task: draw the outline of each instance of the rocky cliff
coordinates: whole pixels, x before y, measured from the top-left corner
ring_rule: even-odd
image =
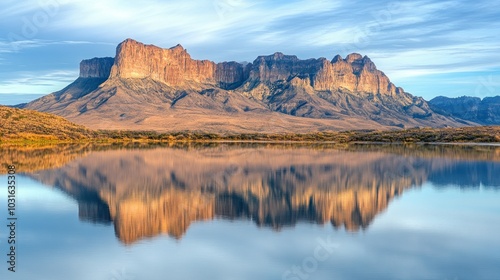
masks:
[[[444,115],[447,115],[485,125],[500,125],[500,96],[490,97],[486,97],[483,99],[476,97],[470,97],[466,96],[454,98],[451,98],[440,96],[428,101],[432,109]]]
[[[81,61],[80,66],[80,73],[79,78],[108,78],[110,74],[111,69],[114,63],[114,58],[108,57],[104,58],[95,58]]]
[[[235,62],[216,63],[206,60],[194,60],[182,46],[178,45],[169,49],[164,49],[151,45],[145,45],[132,39],[128,39],[118,45],[117,50],[116,61],[111,70],[110,78],[133,78],[137,79],[149,78],[153,80],[162,82],[169,86],[179,88],[185,87],[190,83],[199,83],[226,88],[236,87],[242,84],[248,78],[248,72],[243,65]]]
[[[180,130],[193,130],[211,132],[304,132],[330,130],[363,129],[383,129],[422,126],[438,127],[468,125],[452,118],[443,116],[433,111],[423,99],[415,97],[394,85],[384,73],[378,70],[373,62],[366,56],[351,54],[344,59],[337,55],[330,61],[324,58],[301,60],[295,56],[278,53],[267,56],[260,56],[250,64],[231,62],[216,63],[206,60],[194,60],[181,45],[165,49],[128,39],[118,45],[115,58],[97,58],[82,61],[80,78],[65,89],[27,104],[27,108],[54,113],[93,128],[150,129],[165,131]]]
[[[316,59],[300,60],[295,56],[285,55],[279,52],[269,56],[259,56],[253,63],[245,65],[235,62],[216,63],[206,60],[201,61],[192,59],[185,49],[180,45],[167,49],[162,49],[153,45],[145,45],[128,38],[117,47],[116,61],[111,72],[111,78],[149,78],[163,82],[172,87],[184,87],[188,82],[205,83],[223,88],[238,87],[249,78],[251,82],[257,81],[271,84],[280,81],[286,81],[297,77],[306,80],[306,84],[319,91],[346,89],[352,92],[357,92],[394,95],[400,93],[404,93],[403,89],[395,87],[384,73],[378,70],[373,62],[366,56],[354,53],[349,55],[344,59],[337,55],[331,62],[324,58]],[[109,59],[101,59],[102,67],[106,69],[109,65]],[[98,59],[92,59],[92,63],[99,63]]]
[[[216,66],[213,62],[206,60],[201,61],[193,60],[184,48],[180,45],[168,49],[164,49],[151,45],[146,45],[130,39],[128,39],[118,45],[114,64],[111,70],[110,78],[129,78],[138,79],[149,78],[153,80],[163,82],[168,85],[174,87],[181,87],[190,82],[214,84]]]

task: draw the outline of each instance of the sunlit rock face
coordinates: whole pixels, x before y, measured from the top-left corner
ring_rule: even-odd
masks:
[[[184,48],[180,45],[167,49],[163,49],[150,45],[146,45],[130,39],[128,39],[118,45],[114,66],[111,71],[110,78],[133,78],[137,79],[148,78],[163,82],[172,87],[183,86],[185,82],[214,83],[214,79],[216,67],[215,63],[205,60],[203,61],[193,60]]]
[[[113,223],[117,237],[127,245],[141,239],[166,234],[178,239],[184,235],[191,223],[209,220],[216,218],[252,220],[256,225],[277,230],[303,222],[312,222],[355,231],[367,228],[379,213],[385,210],[393,198],[400,195],[407,189],[420,186],[427,180],[435,180],[441,187],[457,183],[445,178],[455,178],[459,173],[476,174],[473,181],[463,182],[463,187],[498,185],[498,179],[493,175],[500,173],[500,166],[492,162],[456,162],[445,157],[423,157],[427,153],[400,151],[396,152],[370,151],[274,147],[261,146],[250,148],[235,146],[220,145],[210,148],[165,148],[149,150],[125,150],[94,152],[72,161],[61,167],[37,172],[32,177],[44,183],[61,189],[72,196],[79,202],[81,220],[100,223]],[[483,171],[478,173],[478,163]]]
[[[182,46],[178,45],[169,49],[164,49],[151,45],[146,45],[131,39],[127,39],[118,46],[115,61],[109,78],[148,78],[162,82],[173,87],[180,87],[185,86],[187,82],[203,83],[215,85],[232,85],[236,88],[249,78],[253,81],[257,80],[264,83],[274,83],[278,81],[286,81],[296,76],[303,76],[315,90],[337,90],[341,88],[356,92],[394,95],[398,93],[404,94],[403,89],[398,89],[391,83],[386,75],[377,69],[375,65],[368,57],[357,54],[350,54],[344,60],[337,55],[331,62],[324,59],[316,59],[300,60],[295,56],[278,53],[268,56],[260,56],[251,64],[245,65],[235,62],[226,62],[217,64],[207,60],[194,60]],[[107,68],[109,60],[102,60],[103,68]]]

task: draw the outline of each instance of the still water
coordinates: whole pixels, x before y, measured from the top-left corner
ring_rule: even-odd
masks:
[[[1,147],[2,160],[1,185],[7,186],[6,165],[14,162],[17,168],[16,273],[7,270],[8,236],[6,225],[0,228],[0,279],[51,280],[228,279],[482,279],[500,279],[500,147],[476,146],[390,146],[364,145],[339,147],[330,145],[228,144],[206,145],[152,146],[65,146],[22,148]],[[3,186],[0,196],[0,224],[7,224],[7,190]]]

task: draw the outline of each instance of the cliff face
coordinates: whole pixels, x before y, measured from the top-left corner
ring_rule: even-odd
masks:
[[[424,126],[429,127],[460,126],[468,124],[435,113],[423,99],[415,97],[392,84],[386,75],[377,69],[375,65],[368,57],[350,53],[345,59],[337,55],[330,61],[325,58],[302,60],[295,56],[278,53],[267,56],[260,56],[250,64],[231,62],[216,63],[206,60],[194,60],[181,45],[165,49],[128,39],[118,45],[115,58],[97,58],[82,61],[80,78],[65,89],[27,104],[26,108],[53,113],[66,117],[74,122],[98,129],[128,129],[170,131],[189,130],[212,132],[259,132],[270,133],[323,131],[328,130],[376,129]]]
[[[80,73],[79,78],[108,78],[110,74],[111,69],[114,63],[114,58],[107,57],[105,58],[95,58],[81,61],[80,66]]]
[[[377,94],[382,94],[393,95],[403,93],[403,89],[397,88],[390,82],[388,77],[382,72],[378,70],[373,62],[366,56],[363,57],[358,54],[350,54],[344,59],[337,55],[331,62],[326,60],[322,60],[321,68],[315,76],[313,83],[316,90],[327,90],[334,91],[340,89],[346,89],[352,92],[359,92]]]
[[[250,77],[258,81],[273,83],[281,80],[286,81],[298,77],[305,80],[312,88],[318,91],[336,91],[340,89],[356,92],[393,95],[404,92],[401,88],[397,88],[392,84],[384,73],[378,70],[375,65],[367,56],[363,57],[359,54],[354,53],[349,55],[344,59],[337,55],[332,61],[322,58],[318,59],[300,60],[295,56],[284,55],[280,52],[270,56],[260,56],[254,61]]]
[[[215,83],[214,76],[216,67],[214,63],[206,60],[203,61],[193,60],[184,48],[180,45],[168,49],[164,49],[151,45],[146,45],[130,39],[128,39],[118,45],[116,54],[115,63],[112,68],[110,78],[129,78],[138,79],[149,78],[156,81],[161,81],[172,87],[182,86],[189,82],[206,83]]]
[[[172,87],[181,87],[185,86],[191,82],[207,84],[224,88],[233,88],[242,84],[248,78],[248,71],[242,64],[235,62],[225,62],[216,64],[207,60],[194,60],[180,44],[169,49],[164,49],[151,45],[145,45],[131,39],[127,39],[117,47],[116,62],[111,71],[111,78],[129,78],[138,79],[149,78],[153,80],[163,82]]]
[[[271,83],[290,80],[297,76],[303,79],[317,91],[335,91],[339,89],[344,89],[354,92],[394,95],[405,92],[400,88],[396,88],[384,73],[378,70],[373,62],[366,56],[354,53],[343,59],[337,55],[331,62],[324,58],[316,59],[300,60],[295,56],[285,55],[279,52],[269,56],[260,56],[251,64],[245,66],[236,62],[225,62],[216,64],[207,60],[193,60],[181,44],[169,49],[164,49],[151,45],[145,45],[128,38],[117,47],[116,62],[111,72],[111,78],[150,78],[167,84],[174,87],[182,87],[188,82],[205,83],[224,88],[236,88],[249,78],[255,82]],[[81,62],[86,65],[90,64],[94,70],[99,62],[98,58]],[[102,59],[102,69],[108,69],[110,60]]]
[[[481,99],[477,97],[470,97],[466,96],[454,98],[451,98],[440,96],[429,101],[429,103],[434,110],[443,114],[485,125],[500,125],[500,96],[488,97]]]
[[[265,83],[273,83],[279,81],[286,81],[295,76],[309,76],[318,70],[318,61],[314,59],[308,60],[299,60],[296,56],[286,55],[279,52],[269,56],[259,56],[253,63],[250,74],[250,78],[254,81],[257,81]]]
[[[220,88],[227,89],[233,89],[238,87],[242,85],[244,81],[248,79],[249,76],[249,72],[251,64],[245,66],[239,63],[235,62],[223,62],[216,65],[215,79],[218,84],[217,84]]]

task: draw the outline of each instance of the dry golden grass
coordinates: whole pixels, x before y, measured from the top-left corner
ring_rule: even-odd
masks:
[[[94,136],[96,133],[83,126],[72,123],[61,117],[50,114],[29,110],[0,106],[0,142],[19,141],[50,141],[73,140],[80,140],[87,139]]]

